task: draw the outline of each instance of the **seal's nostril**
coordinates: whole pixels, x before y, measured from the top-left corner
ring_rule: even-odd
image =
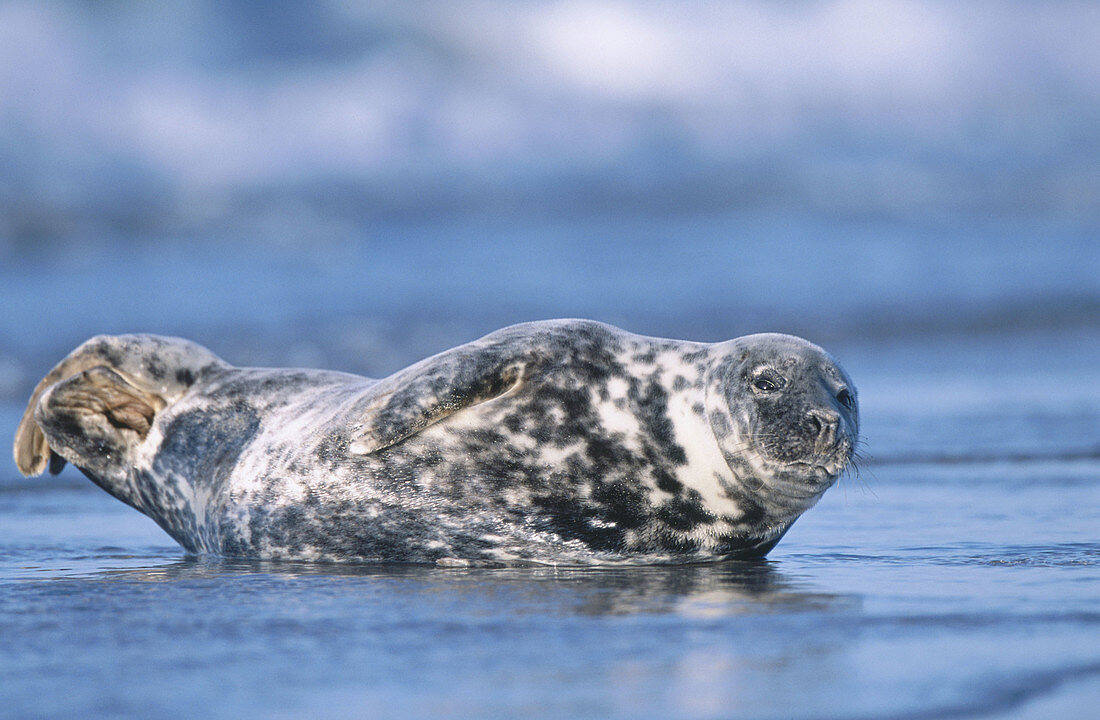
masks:
[[[820,419],[814,414],[809,415],[809,424],[813,431],[814,437],[820,436],[823,428]]]
[[[818,451],[826,449],[832,446],[836,439],[836,433],[839,422],[839,415],[831,410],[812,410],[809,414],[809,422],[814,434]]]

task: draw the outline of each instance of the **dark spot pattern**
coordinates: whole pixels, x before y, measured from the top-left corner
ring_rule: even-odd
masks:
[[[153,470],[158,476],[174,475],[189,478],[194,486],[220,489],[235,466],[242,450],[254,437],[259,427],[259,418],[253,408],[241,400],[227,407],[194,409],[176,416],[164,428],[165,439],[153,465]]]
[[[167,377],[168,372],[166,367],[162,360],[156,355],[147,355],[144,360],[144,369],[147,376],[155,381],[160,381]]]
[[[643,426],[657,446],[658,451],[673,464],[681,465],[687,462],[684,450],[675,440],[673,424],[668,412],[668,393],[659,381],[659,376],[654,375],[647,379],[642,390],[638,388],[643,384],[631,377],[630,397],[635,403]]]
[[[694,530],[697,526],[713,524],[717,518],[706,509],[701,497],[697,491],[692,490],[687,493],[669,499],[662,503],[657,510],[658,517],[665,525],[674,530],[687,531]]]

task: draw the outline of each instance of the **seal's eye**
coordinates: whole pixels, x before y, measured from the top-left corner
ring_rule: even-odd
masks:
[[[844,407],[850,410],[854,409],[854,399],[850,392],[847,389],[843,389],[837,394],[836,398]]]
[[[764,393],[768,393],[776,391],[782,388],[786,382],[784,378],[769,370],[765,370],[757,375],[752,381],[752,387],[757,391]]]

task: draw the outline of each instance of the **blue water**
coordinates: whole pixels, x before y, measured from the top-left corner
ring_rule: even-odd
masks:
[[[151,521],[99,491],[70,466],[57,478],[20,479],[13,463],[0,466],[0,717],[889,718],[1093,718],[1100,699],[1100,161],[1097,8],[1085,3],[690,3],[563,3],[414,3],[366,8],[334,2],[259,12],[249,3],[112,4],[0,2],[0,438],[10,438],[34,383],[62,356],[93,333],[146,331],[190,336],[235,364],[327,367],[378,376],[509,323],[549,317],[590,316],[636,332],[711,341],[769,329],[801,334],[832,351],[860,387],[864,459],[761,562],[633,569],[452,569],[391,565],[268,563],[188,558]]]

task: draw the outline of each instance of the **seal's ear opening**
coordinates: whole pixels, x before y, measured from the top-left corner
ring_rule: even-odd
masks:
[[[108,463],[117,462],[128,455],[128,449],[145,438],[152,424],[155,413],[167,405],[162,397],[135,387],[110,368],[100,365],[80,372],[46,387],[40,387],[27,410],[17,431],[14,452],[17,465],[24,475],[41,474],[48,466],[52,475],[61,471],[67,458],[82,469],[98,469]],[[64,452],[64,459],[51,445]]]

